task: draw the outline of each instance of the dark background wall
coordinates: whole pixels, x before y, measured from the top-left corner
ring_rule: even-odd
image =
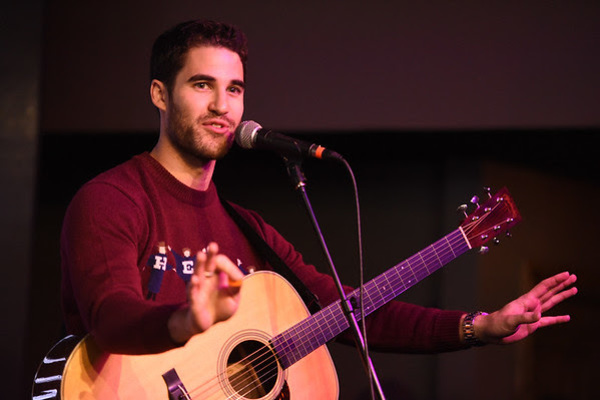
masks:
[[[235,0],[212,2],[175,1],[123,2],[53,0],[45,5],[44,58],[41,124],[44,131],[90,131],[155,130],[155,114],[148,97],[147,61],[152,40],[161,32],[179,21],[199,17],[217,18],[233,22],[244,28],[250,39],[249,87],[246,116],[274,128],[299,130],[433,129],[519,127],[596,126],[600,119],[595,106],[600,79],[598,75],[598,3],[589,1],[561,2],[531,1],[521,2],[431,1],[427,2],[357,1],[262,1],[250,3]]]
[[[468,254],[400,297],[405,300],[436,307],[492,310],[531,287],[536,280],[566,268],[579,274],[581,293],[560,310],[574,314],[571,325],[547,329],[519,345],[432,356],[375,354],[374,358],[389,398],[418,399],[451,399],[463,397],[466,387],[488,399],[591,399],[598,351],[591,334],[598,303],[592,284],[598,283],[595,252],[600,217],[594,203],[598,196],[599,62],[599,6],[594,2],[430,2],[420,5],[377,1],[366,6],[360,2],[243,3],[235,1],[212,4],[193,2],[77,2],[59,0],[10,6],[1,45],[15,57],[3,59],[3,86],[7,88],[2,103],[3,248],[7,262],[2,301],[6,335],[4,345],[8,398],[19,398],[30,384],[37,363],[60,334],[58,236],[64,210],[76,188],[99,172],[153,146],[158,120],[148,98],[147,60],[152,39],[161,31],[182,20],[197,17],[225,19],[243,27],[251,41],[246,117],[267,126],[313,138],[343,153],[354,168],[359,185],[363,215],[367,277],[373,277],[457,227],[455,208],[485,184],[497,188],[508,185],[525,217],[513,237],[484,257]],[[260,211],[317,266],[325,265],[308,222],[276,155],[236,150],[217,168],[217,186],[231,199]],[[353,200],[347,174],[334,164],[310,162],[305,165],[310,194],[344,281],[357,283]],[[330,347],[340,376],[341,399],[365,398],[365,378],[354,350],[334,344]],[[39,10],[36,19],[24,10]]]

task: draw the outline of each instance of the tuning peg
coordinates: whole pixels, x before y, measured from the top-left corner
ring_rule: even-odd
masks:
[[[493,243],[496,245],[499,245],[500,243],[500,239],[496,237],[493,239]]]
[[[492,197],[491,192],[491,187],[486,186],[486,187],[483,188],[486,193],[487,193],[489,199],[490,198]]]
[[[471,198],[470,202],[475,205],[479,208],[479,200],[478,195],[477,197],[476,195]]]
[[[512,233],[508,231],[507,231],[505,235],[507,238],[512,238]]]
[[[483,246],[479,249],[479,253],[481,254],[485,254],[489,252],[489,248],[487,246]]]
[[[468,206],[466,204],[462,204],[457,208],[457,212],[462,212],[466,218],[467,216],[468,218],[467,210]]]

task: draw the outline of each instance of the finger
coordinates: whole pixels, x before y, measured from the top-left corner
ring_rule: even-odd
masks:
[[[523,325],[527,325],[535,323],[541,320],[541,312],[537,311],[524,312],[520,314],[516,314],[511,316],[507,318],[507,322],[509,331],[516,331],[519,326]]]
[[[207,256],[205,252],[201,251],[198,251],[196,255],[196,262],[194,268],[194,272],[192,276],[192,279],[196,278],[197,279],[202,276],[204,276],[204,273],[206,269]]]
[[[199,252],[197,255],[197,259],[196,268],[194,272],[194,276],[200,276],[206,278],[219,277],[219,287],[220,286],[229,287],[228,282],[236,282],[231,286],[238,286],[244,276],[240,269],[224,254],[219,254],[219,248],[216,242],[211,242],[207,247],[205,252]],[[223,279],[219,276],[224,275]]]
[[[548,303],[547,310],[559,302],[567,298],[572,296],[577,293],[577,289],[574,287],[568,290],[564,290],[568,287],[572,285],[576,282],[577,278],[575,275],[569,275],[567,279],[557,284],[557,285],[539,298],[544,304]]]
[[[554,287],[541,297],[542,302],[544,302],[551,298],[557,293],[558,293],[562,291],[566,288],[572,285],[576,282],[577,278],[575,275],[570,275],[567,279],[561,282]]]
[[[205,252],[201,251],[197,253],[196,259],[196,263],[193,274],[191,278],[190,282],[197,285],[204,281],[204,280],[212,278],[216,276],[215,268],[211,265],[215,262],[211,260],[214,256],[210,258]]]
[[[216,272],[217,264],[216,260],[219,255],[219,248],[216,242],[212,242],[207,246],[206,253],[207,258],[206,260],[205,271],[205,275],[211,276]]]
[[[206,278],[210,278],[214,276],[216,267],[214,259],[218,253],[219,249],[217,243],[211,242],[203,251],[199,251],[196,256],[196,263],[194,271],[194,276]]]
[[[508,321],[515,326],[519,324],[535,322],[541,318],[542,310],[541,302],[535,297],[530,294],[526,294],[510,304],[514,306],[509,312],[510,316]]]
[[[244,277],[244,275],[237,265],[232,262],[228,257],[222,254],[218,254],[220,255],[215,256],[215,264],[216,270],[224,273],[230,277],[234,279],[240,279]]]
[[[562,287],[566,287],[565,282],[569,281],[570,273],[568,272],[563,272],[550,277],[545,279],[539,283],[533,288],[528,293],[540,299],[548,298],[555,294]]]
[[[533,313],[523,313],[519,314],[506,315],[500,318],[496,325],[492,331],[492,336],[505,337],[514,334],[518,329],[522,325],[531,323],[532,316],[529,314]]]
[[[241,286],[243,281],[244,280],[240,279],[239,280],[230,278],[226,273],[217,273],[218,279],[218,288],[221,289],[236,289],[241,288]]]
[[[574,287],[556,294],[546,301],[542,303],[542,311],[545,312],[565,300],[577,294],[578,289]]]
[[[553,325],[558,324],[565,323],[570,321],[570,316],[568,315],[564,315],[560,316],[554,316],[544,317],[540,319],[540,327],[544,327]]]

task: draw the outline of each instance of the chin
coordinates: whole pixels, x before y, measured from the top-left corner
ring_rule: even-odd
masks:
[[[195,157],[204,161],[219,160],[224,158],[229,152],[231,148],[231,144],[217,148],[213,149],[197,149],[194,153]]]

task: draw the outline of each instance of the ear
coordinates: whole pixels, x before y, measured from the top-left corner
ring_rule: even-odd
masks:
[[[151,83],[150,90],[151,99],[153,103],[159,110],[166,111],[167,106],[168,102],[168,92],[165,84],[158,80],[154,79]]]

